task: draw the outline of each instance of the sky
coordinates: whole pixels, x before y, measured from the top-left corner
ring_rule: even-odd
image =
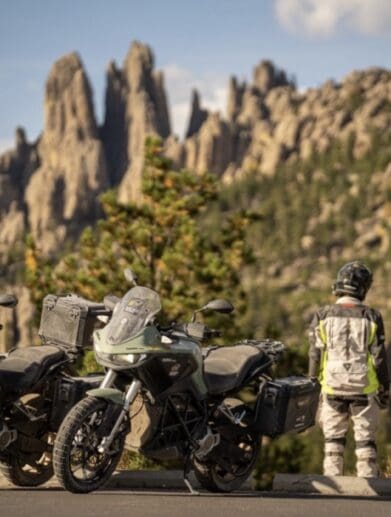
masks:
[[[183,135],[189,115],[191,89],[195,87],[199,89],[203,106],[225,113],[228,80],[231,75],[250,81],[253,67],[263,59],[269,59],[295,77],[299,88],[317,87],[330,78],[340,80],[352,70],[376,66],[391,68],[391,0],[116,0],[0,0],[0,152],[13,146],[15,127],[25,127],[29,140],[34,140],[43,129],[43,105],[45,81],[53,62],[64,54],[76,50],[81,57],[92,85],[98,122],[102,123],[106,66],[113,59],[121,65],[132,41],[138,40],[151,46],[154,53],[156,66],[164,71],[173,129],[176,134]]]

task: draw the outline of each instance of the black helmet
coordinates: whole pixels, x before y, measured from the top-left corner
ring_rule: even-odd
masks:
[[[372,283],[373,276],[371,270],[363,262],[355,261],[346,264],[339,270],[336,282],[332,285],[333,294],[338,296],[343,295],[350,295],[363,301]]]

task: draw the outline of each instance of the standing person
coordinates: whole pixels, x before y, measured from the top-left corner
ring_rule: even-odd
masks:
[[[323,469],[325,475],[334,476],[343,475],[343,457],[350,416],[353,422],[357,462],[357,476],[362,477],[378,477],[375,436],[378,425],[379,407],[386,407],[388,403],[389,385],[383,320],[380,312],[367,306],[363,302],[372,282],[372,272],[365,264],[356,261],[345,264],[338,272],[337,279],[332,288],[337,300],[335,304],[323,307],[314,316],[310,329],[309,373],[311,377],[318,377],[322,387],[322,400],[320,414],[320,422],[325,440]]]

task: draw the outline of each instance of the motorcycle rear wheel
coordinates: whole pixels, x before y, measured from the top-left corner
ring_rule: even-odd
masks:
[[[52,462],[52,452],[54,437],[53,433],[48,433],[44,429],[30,435],[23,435],[28,444],[29,438],[42,441],[42,448],[41,452],[30,452],[22,447],[20,449],[18,441],[10,454],[0,461],[0,472],[8,481],[17,486],[24,487],[36,487],[45,483],[51,479],[54,473]],[[29,410],[39,403],[39,397],[34,397],[28,403]]]
[[[52,454],[52,450],[54,438],[53,433],[47,432],[48,422],[44,421],[39,428],[33,431],[27,421],[19,436],[27,442],[27,448],[25,443],[18,443],[19,438],[12,447],[12,451],[0,461],[0,472],[8,481],[17,486],[24,487],[36,487],[48,482],[53,475]],[[48,409],[45,406],[45,398],[39,393],[28,393],[20,398],[20,402],[25,409],[38,417]],[[28,443],[30,438],[34,440],[41,440],[42,444],[42,448],[35,451],[29,449]]]
[[[46,465],[35,461],[33,461],[26,463],[20,458],[16,456],[12,456],[6,461],[0,462],[0,472],[8,481],[17,486],[24,487],[37,487],[49,481],[53,475],[53,467],[51,462]]]
[[[57,434],[53,452],[53,459],[54,471],[61,485],[67,490],[74,493],[87,493],[98,489],[106,483],[117,466],[124,448],[124,443],[128,426],[126,421],[123,425],[127,428],[122,429],[114,440],[108,453],[100,453],[97,448],[102,438],[99,432],[99,428],[104,418],[108,405],[107,401],[91,397],[87,397],[74,406],[64,420]]]
[[[260,450],[260,438],[251,434],[247,434],[243,436],[243,442],[236,444],[243,449],[243,459],[236,464],[231,464],[230,472],[214,461],[207,461],[203,462],[195,458],[192,465],[196,478],[202,487],[211,492],[222,492],[228,493],[239,489],[248,478],[255,466]]]

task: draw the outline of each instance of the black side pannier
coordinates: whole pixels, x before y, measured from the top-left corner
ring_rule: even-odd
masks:
[[[255,420],[255,427],[257,431],[266,436],[274,437],[287,432],[300,432],[314,425],[319,401],[320,390],[320,386],[318,382],[304,377],[295,376],[291,376],[286,378],[276,379],[270,381],[265,385],[260,394],[256,405]]]
[[[104,377],[104,374],[93,374],[82,377],[61,377],[56,384],[54,394],[51,414],[50,417],[50,425],[52,430],[57,431],[68,412],[85,396],[87,391],[99,387]]]
[[[39,331],[39,335],[43,342],[65,346],[77,350],[91,345],[91,341],[92,333],[97,322],[97,316],[112,314],[105,308],[104,304],[95,303],[73,294],[63,295],[56,295],[50,294],[44,297]]]

